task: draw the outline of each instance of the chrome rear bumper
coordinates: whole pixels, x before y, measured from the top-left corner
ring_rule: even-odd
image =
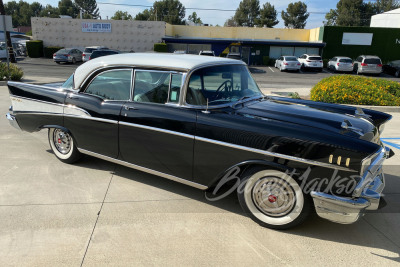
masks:
[[[382,163],[387,157],[389,148],[382,148],[378,155],[372,163],[357,185],[352,197],[342,197],[320,192],[312,191],[311,194],[317,214],[321,217],[328,220],[339,223],[346,224],[354,223],[364,214],[365,210],[377,210],[379,206],[381,195],[385,185],[384,175],[382,169]]]
[[[13,114],[8,113],[7,112],[6,117],[8,120],[10,124],[10,125],[19,130],[21,130],[21,129],[15,117],[16,116],[11,115]]]

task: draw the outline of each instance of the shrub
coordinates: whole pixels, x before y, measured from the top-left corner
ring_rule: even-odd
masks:
[[[154,46],[154,51],[157,52],[168,52],[167,48],[167,44],[163,43],[155,43]]]
[[[34,58],[42,57],[43,55],[43,41],[39,40],[36,40],[32,41],[27,41],[26,44],[27,52],[29,57]]]
[[[400,83],[383,79],[370,78],[350,75],[335,75],[323,79],[311,89],[311,100],[329,103],[352,104],[358,105],[399,106],[400,104]]]
[[[10,63],[10,71],[8,72],[7,64],[5,63],[0,63],[0,80],[5,80],[9,76],[10,80],[15,81],[20,81],[22,78],[24,73],[23,72],[21,68],[20,68],[15,64]],[[9,72],[9,75],[8,74]]]
[[[64,47],[52,46],[48,46],[50,47],[45,47],[44,50],[44,56],[47,58],[52,58],[54,53],[55,53],[59,50],[63,48]]]

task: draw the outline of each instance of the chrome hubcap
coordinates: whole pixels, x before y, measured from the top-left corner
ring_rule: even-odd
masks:
[[[67,133],[59,129],[55,129],[53,135],[53,142],[56,148],[60,153],[65,154],[69,153],[71,149],[71,136]]]
[[[295,191],[286,181],[279,178],[271,177],[266,177],[259,180],[254,186],[252,192],[252,198],[255,205],[261,212],[269,216],[275,217],[279,217],[284,216],[290,213],[293,209],[296,203]]]

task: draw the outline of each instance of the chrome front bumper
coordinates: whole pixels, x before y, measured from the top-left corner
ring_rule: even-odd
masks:
[[[21,130],[21,129],[15,117],[16,116],[11,115],[13,114],[8,113],[7,112],[6,117],[8,120],[10,124],[10,125],[19,130]]]
[[[381,195],[385,185],[385,180],[382,168],[383,161],[388,157],[390,150],[389,148],[382,148],[378,155],[361,178],[355,189],[352,197],[342,197],[320,192],[312,191],[311,194],[317,214],[321,217],[328,220],[339,223],[346,224],[354,223],[364,214],[365,210],[377,210],[379,206]]]

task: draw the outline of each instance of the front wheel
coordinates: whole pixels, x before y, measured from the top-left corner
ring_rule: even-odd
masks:
[[[76,59],[74,58],[72,58],[72,64],[76,64]]]
[[[59,160],[65,163],[73,163],[77,161],[81,158],[81,154],[75,146],[74,141],[72,137],[69,133],[57,128],[50,128],[48,132],[48,138],[50,146],[53,152]]]
[[[238,196],[241,207],[249,217],[262,226],[274,229],[287,229],[295,226],[303,222],[307,217],[311,210],[311,200],[309,195],[305,195],[295,179],[284,173],[279,171],[262,169],[251,169],[243,175],[242,186],[238,191]]]

